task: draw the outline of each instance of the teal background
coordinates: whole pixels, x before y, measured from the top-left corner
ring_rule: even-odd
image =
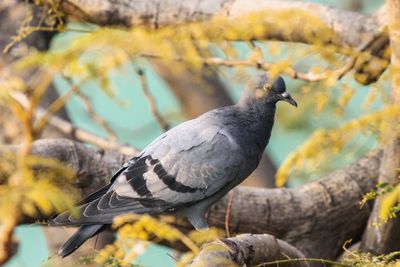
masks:
[[[140,89],[140,83],[132,65],[127,65],[111,74],[112,86],[115,96],[111,97],[98,89],[98,83],[92,82],[84,86],[83,90],[90,98],[97,113],[107,120],[118,135],[119,139],[138,148],[142,148],[162,132],[149,111],[148,105]],[[278,166],[288,153],[304,141],[316,127],[337,125],[340,121],[329,114],[324,114],[308,117],[306,127],[301,127],[290,129],[282,123],[277,122],[273,132],[271,142],[268,147],[267,152]],[[46,261],[49,255],[47,245],[40,226],[30,225],[18,227],[17,236],[20,241],[20,248],[17,255],[5,266],[9,267],[32,267],[39,266]],[[163,116],[170,124],[175,125],[185,119],[181,112],[179,103],[175,98],[164,81],[150,68],[146,67],[145,71],[152,95],[156,97],[157,106]],[[74,125],[87,130],[101,136],[106,136],[105,132],[91,120],[84,107],[78,98],[74,97],[67,103],[67,111]],[[138,263],[147,266],[173,266],[174,261],[167,253],[173,253],[158,246],[152,246],[148,252],[139,259]],[[345,119],[349,119],[360,115],[359,103],[363,101],[368,92],[367,88],[352,84],[359,89],[345,112]],[[57,36],[53,41],[52,49],[62,49],[69,42],[82,33],[66,32]],[[239,96],[243,85],[232,81],[232,72],[226,69],[223,80],[231,88],[230,93],[236,100]],[[368,13],[381,5],[384,1],[363,1],[363,11]],[[330,1],[317,0],[309,2],[327,3],[331,5],[346,7],[349,1]],[[61,78],[57,78],[56,83],[57,89],[61,92],[65,91],[70,86]],[[289,90],[295,95],[299,95],[290,88],[295,88],[300,84],[285,77]],[[279,105],[280,113],[293,112],[290,106]],[[241,53],[246,54],[246,47],[241,47]],[[371,146],[371,141],[364,146],[364,150]],[[301,106],[302,98],[297,99]],[[353,83],[350,79],[343,82]]]

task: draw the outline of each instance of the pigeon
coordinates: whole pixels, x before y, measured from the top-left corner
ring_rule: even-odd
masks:
[[[81,226],[59,250],[59,256],[64,257],[72,253],[87,240],[103,230],[105,226],[110,224],[116,216],[129,213],[157,215],[162,214],[170,214],[186,217],[196,230],[203,229],[208,227],[205,215],[209,207],[238,185],[255,170],[268,143],[274,122],[276,102],[285,101],[297,107],[296,101],[287,93],[284,80],[280,77],[273,79],[266,73],[260,73],[251,77],[240,99],[237,104],[212,110],[194,119],[184,122],[164,133],[142,150],[140,154],[127,161],[111,178],[110,183],[81,201],[77,209],[79,216],[72,216],[69,211],[63,212],[50,221],[48,225],[63,226]]]

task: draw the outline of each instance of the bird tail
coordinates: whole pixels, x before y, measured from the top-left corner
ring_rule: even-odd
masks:
[[[92,237],[99,232],[104,225],[83,225],[62,245],[58,251],[58,255],[61,257],[65,257],[72,253],[77,249],[87,240]]]

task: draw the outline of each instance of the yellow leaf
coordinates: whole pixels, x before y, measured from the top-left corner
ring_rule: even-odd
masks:
[[[44,192],[42,192],[34,190],[30,192],[28,192],[28,197],[39,209],[43,214],[51,214],[53,211],[53,206],[49,200],[48,197],[47,199],[43,193]]]
[[[381,202],[381,206],[379,212],[379,216],[383,221],[387,221],[391,216],[392,212],[391,213],[391,208],[400,202],[400,185],[397,185],[393,191],[384,196]]]

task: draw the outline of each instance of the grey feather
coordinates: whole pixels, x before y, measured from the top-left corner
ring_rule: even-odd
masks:
[[[205,214],[209,207],[242,181],[257,167],[263,152],[269,140],[274,120],[276,103],[281,99],[290,103],[296,103],[285,90],[285,84],[281,78],[271,81],[263,74],[250,81],[238,104],[231,106],[213,110],[202,115],[197,118],[183,123],[165,133],[152,142],[137,156],[128,161],[113,177],[110,185],[91,195],[78,209],[80,216],[75,218],[68,212],[62,213],[49,223],[56,225],[87,225],[110,224],[115,216],[130,212],[141,214],[146,213],[154,215],[165,213],[170,213],[187,217],[196,229],[207,228]],[[88,236],[87,228],[83,228],[83,232]],[[268,86],[272,90],[265,90]]]
[[[99,230],[104,226],[102,225],[84,225],[79,228],[77,232],[76,232],[69,238],[67,242],[62,245],[58,251],[58,255],[61,257],[65,257],[67,256],[76,250],[80,245],[93,236],[97,234]]]

